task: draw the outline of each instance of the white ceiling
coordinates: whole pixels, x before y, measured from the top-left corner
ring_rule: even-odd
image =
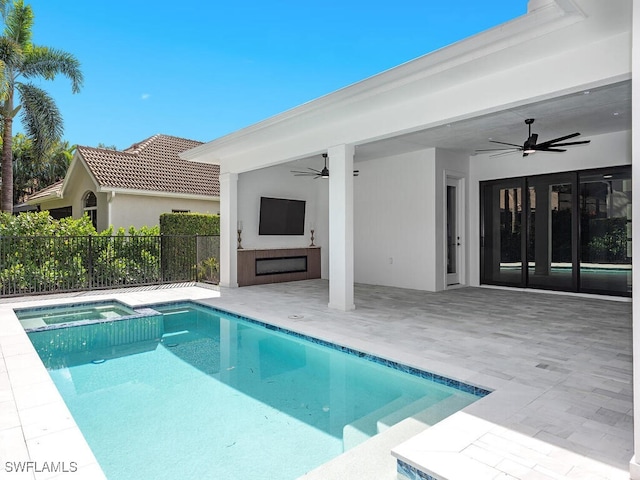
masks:
[[[364,144],[356,146],[355,162],[360,162],[434,147],[459,151],[472,156],[479,149],[500,148],[489,139],[522,145],[528,136],[528,127],[523,121],[528,118],[535,118],[531,132],[539,134],[538,143],[576,132],[580,132],[581,136],[571,141],[586,140],[591,136],[631,129],[631,81],[626,81],[495,112],[488,114]],[[287,168],[302,169],[309,167],[321,169],[323,164],[322,156],[318,155],[286,164]]]
[[[356,147],[356,161],[371,159],[434,147],[462,151],[471,155],[478,149],[498,148],[499,145],[489,143],[490,139],[522,145],[528,136],[528,127],[523,121],[528,118],[533,118],[532,132],[539,134],[538,143],[576,132],[580,132],[581,136],[571,141],[586,140],[590,136],[631,129],[631,81],[627,81],[509,109],[481,116],[365,144]]]

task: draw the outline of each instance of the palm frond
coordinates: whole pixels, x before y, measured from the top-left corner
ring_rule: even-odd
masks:
[[[4,21],[7,17],[10,10],[13,5],[13,0],[0,0],[0,15]]]
[[[10,89],[10,83],[11,85],[10,77],[11,73],[7,66],[5,62],[0,59],[0,104],[4,102],[8,97]]]
[[[32,33],[32,29],[34,21],[34,15],[30,5],[24,5],[23,0],[15,0],[12,7],[8,8],[5,19],[5,36],[9,38],[26,50],[31,45]]]
[[[63,121],[59,110],[53,99],[48,93],[32,84],[18,83],[16,87],[19,93],[22,107],[21,111],[22,121],[23,125],[28,136],[33,140],[35,153],[42,156],[51,146],[55,141],[59,140],[63,133]]]
[[[71,54],[64,51],[47,47],[34,46],[25,56],[20,73],[26,78],[41,77],[51,81],[56,75],[60,74],[71,80],[73,93],[78,93],[83,83],[83,75],[80,69],[80,62]]]
[[[0,40],[0,60],[5,68],[12,70],[19,68],[23,61],[24,57],[21,47],[15,42],[9,38],[1,35]]]

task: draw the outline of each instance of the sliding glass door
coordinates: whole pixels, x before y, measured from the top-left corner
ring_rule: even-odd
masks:
[[[580,223],[581,230],[580,247],[580,274],[581,290],[597,292],[604,291],[631,295],[631,169],[617,171],[605,171],[580,174],[580,208],[581,212]]]
[[[526,177],[481,183],[481,283],[500,285],[621,295],[630,296],[631,290],[631,167],[615,167],[606,169]]]
[[[527,285],[532,287],[565,290],[575,290],[575,260],[573,253],[575,222],[573,191],[573,175],[568,174],[531,177],[527,182],[527,192],[528,196],[527,209]]]
[[[484,283],[514,286],[522,286],[524,281],[524,275],[522,256],[523,247],[524,181],[519,179],[505,181],[487,182],[482,186],[482,215],[483,219],[481,237],[482,252],[481,263],[482,277]]]

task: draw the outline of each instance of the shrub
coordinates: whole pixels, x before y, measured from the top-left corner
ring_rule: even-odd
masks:
[[[98,234],[87,215],[78,219],[66,218],[54,220],[45,212],[28,212],[16,216],[0,212],[0,294],[27,293],[34,291],[74,290],[96,286],[107,286],[157,282],[160,276],[159,226],[151,227],[120,229],[114,234],[112,227]]]
[[[219,223],[220,215],[193,213],[165,213],[160,216],[160,235],[219,235],[220,228]]]

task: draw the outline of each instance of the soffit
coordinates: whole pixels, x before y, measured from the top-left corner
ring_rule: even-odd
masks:
[[[411,152],[428,148],[440,148],[460,151],[472,156],[479,149],[499,148],[499,145],[489,143],[490,139],[523,145],[528,135],[528,128],[523,121],[528,118],[535,118],[532,131],[539,134],[539,141],[544,141],[575,132],[580,132],[581,136],[575,140],[587,139],[591,136],[631,129],[631,80],[525,105],[519,106],[480,116],[364,144],[356,146],[356,161],[360,161]]]

